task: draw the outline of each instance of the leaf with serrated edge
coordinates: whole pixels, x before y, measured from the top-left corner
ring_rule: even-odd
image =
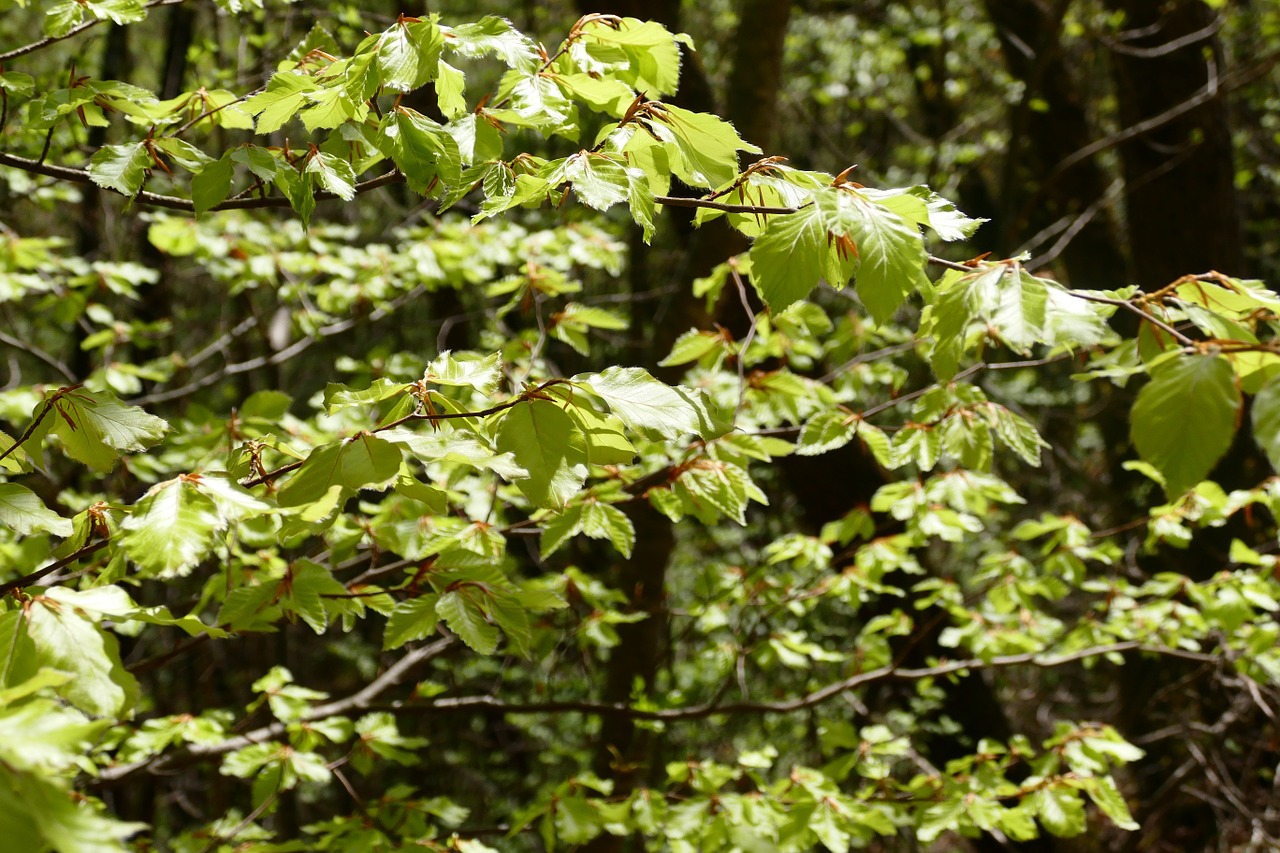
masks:
[[[52,432],[62,440],[63,447],[69,456],[103,472],[109,471],[122,453],[140,451],[157,442],[169,428],[164,420],[146,413],[138,407],[126,406],[108,392],[96,392],[81,388],[50,395],[48,399],[54,410],[47,416]]]
[[[462,639],[465,644],[478,653],[484,655],[492,654],[496,650],[498,641],[498,629],[489,622],[481,609],[460,590],[450,590],[441,594],[436,604],[436,612],[449,628]],[[475,594],[474,589],[469,594]]]

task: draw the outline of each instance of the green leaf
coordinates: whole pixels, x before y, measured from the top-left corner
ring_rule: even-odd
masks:
[[[539,549],[543,558],[548,557],[582,530],[583,505],[576,504],[564,508],[561,512],[549,516],[542,521],[542,530],[540,536]]]
[[[703,393],[679,385],[669,386],[656,379],[642,368],[625,368],[613,366],[598,374],[581,374],[573,378],[574,382],[584,384],[605,402],[626,425],[634,429],[653,432],[669,438],[678,438],[692,434],[708,440],[722,435],[727,426],[710,411]]]
[[[428,193],[437,179],[450,184],[458,182],[462,168],[462,156],[456,141],[443,126],[415,111],[404,107],[398,107],[384,119],[382,134],[389,144],[391,157],[404,174],[412,189],[423,194]]]
[[[674,366],[697,361],[709,354],[718,350],[723,350],[725,339],[723,335],[714,332],[691,329],[679,337],[675,342],[670,353],[660,362],[659,366]]]
[[[377,377],[368,388],[356,390],[337,383],[329,383],[324,389],[324,405],[327,413],[331,414],[341,409],[354,406],[374,404],[404,394],[409,387],[407,383],[396,381],[387,377]]]
[[[398,648],[412,641],[425,639],[435,634],[440,617],[436,611],[438,597],[432,593],[398,602],[390,615],[385,629],[382,647],[384,651]]]
[[[518,404],[505,415],[498,429],[496,444],[499,451],[512,453],[517,463],[527,471],[528,477],[515,481],[522,493],[535,505],[548,508],[562,506],[580,490],[587,476],[587,457],[583,441],[572,420],[559,405],[545,400],[533,400]]]
[[[296,172],[291,168],[280,168],[275,175],[275,182],[303,223],[304,227],[309,227],[310,218],[316,206],[313,183],[308,176]]]
[[[365,488],[382,489],[398,474],[402,456],[398,445],[367,432],[361,432],[354,437],[314,449],[301,467],[281,489],[277,497],[279,504],[286,507],[302,506],[318,500],[335,485],[353,491]]]
[[[628,203],[632,218],[641,228],[643,241],[649,244],[655,232],[655,214],[656,210],[655,191],[647,175],[642,169],[635,167],[627,167],[626,172],[629,186]]]
[[[581,531],[591,538],[609,540],[624,558],[630,558],[635,541],[636,533],[631,520],[619,509],[612,505],[595,501],[590,501],[584,505],[581,517]]]
[[[651,125],[655,130],[666,129],[664,141],[669,141],[674,149],[673,168],[676,175],[692,186],[715,188],[732,182],[738,174],[737,150],[760,154],[760,148],[742,140],[732,125],[713,115],[692,112],[669,104],[663,104],[655,113],[655,120]]]
[[[615,204],[627,201],[630,183],[625,166],[605,155],[583,151],[568,158],[563,167],[564,176],[571,184],[576,195],[587,205],[598,210],[606,210]]]
[[[626,59],[616,71],[617,76],[641,92],[654,96],[675,94],[679,83],[680,52],[673,35],[659,23],[627,17],[620,20],[594,21],[583,28],[584,41],[618,49]]]
[[[114,190],[131,198],[140,190],[148,170],[152,164],[152,156],[144,143],[138,143],[105,146],[93,155],[88,165],[89,176],[94,183],[101,187]]]
[[[100,19],[108,20],[115,24],[122,25],[144,20],[146,16],[146,8],[140,0],[85,0],[85,5],[94,15]]]
[[[34,492],[20,485],[11,483],[0,483],[0,524],[20,535],[27,535],[42,531],[64,538],[73,535],[73,522],[48,509]]]
[[[444,61],[440,59],[435,84],[438,105],[441,113],[449,120],[457,119],[467,113],[467,102],[465,96],[465,77],[463,72]]]
[[[209,164],[215,162],[209,155],[184,140],[173,138],[158,138],[152,143],[157,151],[162,153],[183,168],[193,173],[198,173]]]
[[[1114,780],[1109,775],[1089,779],[1085,790],[1096,805],[1119,828],[1131,831],[1137,830],[1141,827],[1133,818],[1123,796],[1118,789]]]
[[[819,455],[843,446],[849,442],[857,432],[857,422],[851,419],[847,413],[837,410],[826,410],[817,413],[808,420],[802,428],[797,442],[796,453],[803,456]]]
[[[102,630],[80,609],[48,597],[36,596],[27,609],[26,630],[34,645],[38,664],[75,675],[74,679],[55,688],[55,692],[69,703],[90,715],[116,718],[123,717],[133,706],[138,690],[136,680],[123,668],[116,639]]]
[[[459,590],[450,590],[441,594],[436,604],[436,611],[438,615],[455,634],[468,646],[479,654],[488,655],[493,653],[497,647],[499,633],[497,628],[489,622],[485,614],[470,596],[475,590],[464,587]]]
[[[585,73],[557,74],[555,79],[568,96],[587,104],[594,110],[608,114],[616,118],[622,117],[635,96],[634,90],[620,80],[609,78],[600,79]]]
[[[328,624],[328,613],[324,603],[326,597],[342,598],[348,595],[347,589],[331,575],[328,569],[312,561],[303,559],[296,562],[290,569],[285,588],[288,592],[280,602],[285,614],[296,614],[318,635],[323,634]]]
[[[1057,836],[1066,837],[1078,835],[1086,830],[1087,826],[1084,804],[1078,791],[1061,786],[1045,787],[1035,793],[1032,798],[1037,808],[1040,821],[1049,832]]]
[[[838,190],[819,194],[815,203],[831,221],[827,229],[838,237],[845,236],[855,245],[857,257],[856,283],[859,296],[876,322],[886,322],[911,292],[928,283],[924,273],[926,254],[919,229],[891,211],[852,192]]]
[[[117,821],[102,813],[100,804],[78,792],[64,790],[44,775],[3,769],[0,773],[0,829],[9,849],[39,853],[53,849],[61,853],[126,853],[137,848],[124,840],[147,827],[143,823]]]
[[[1230,361],[1219,355],[1182,355],[1156,368],[1151,380],[1139,393],[1131,413],[1131,438],[1142,459],[1156,467],[1165,476],[1169,497],[1179,496],[1208,476],[1216,463],[1230,446],[1236,427],[1236,418],[1241,402]]]
[[[155,577],[170,577],[190,570],[211,552],[215,534],[225,526],[212,499],[203,493],[184,476],[154,486],[137,504],[122,525],[121,547],[130,558],[145,574]]]
[[[315,177],[321,187],[344,201],[349,201],[355,197],[355,175],[351,164],[344,159],[318,150],[307,160],[305,172]]]
[[[278,160],[271,152],[264,149],[252,146],[242,146],[231,151],[230,156],[233,161],[246,166],[256,178],[265,182],[274,180],[282,165],[282,161]]]
[[[823,211],[814,204],[791,214],[770,217],[764,230],[752,245],[748,255],[751,262],[751,278],[762,299],[772,312],[777,313],[796,301],[806,298],[824,277],[834,286],[842,287],[853,273],[856,262],[851,251],[832,250],[827,218]]]
[[[478,22],[459,25],[448,32],[447,47],[463,55],[474,58],[495,55],[511,68],[526,70],[534,70],[540,62],[537,46],[526,36],[518,31],[505,19],[488,14]]]
[[[231,154],[225,154],[222,158],[208,163],[192,178],[192,200],[197,215],[203,214],[211,208],[224,201],[230,194],[234,168]]]
[[[246,100],[243,105],[245,112],[257,117],[256,127],[258,134],[268,134],[283,127],[307,102],[307,93],[316,91],[319,87],[311,77],[292,71],[282,71],[273,75],[264,91]]]
[[[585,440],[589,464],[598,466],[631,464],[637,453],[636,449],[624,434],[624,423],[613,414],[602,414],[592,408],[583,406],[572,406],[567,410]]]
[[[468,353],[452,354],[446,350],[428,364],[424,372],[423,381],[437,385],[459,387],[469,387],[484,395],[494,394],[502,377],[500,358],[500,354],[496,353],[486,356],[479,356]]]
[[[44,31],[45,35],[54,38],[60,38],[68,34],[74,27],[83,22],[85,6],[73,0],[65,0],[54,5],[47,10]]]
[[[1251,414],[1254,439],[1267,455],[1274,469],[1280,472],[1280,377],[1272,379],[1259,390],[1254,399]]]
[[[441,50],[444,43],[444,36],[437,24],[433,21],[398,22],[380,35],[376,49],[376,64],[386,87],[407,93],[418,88],[436,77]]]
[[[11,71],[0,73],[0,89],[20,97],[28,97],[34,93],[34,78],[30,75],[24,73]]]
[[[52,432],[60,438],[66,454],[102,472],[110,471],[118,457],[124,453],[141,451],[158,441],[169,428],[167,422],[136,407],[124,405],[109,392],[95,392],[80,387],[51,392],[45,400],[53,408],[46,421]],[[35,409],[38,416],[45,403]]]

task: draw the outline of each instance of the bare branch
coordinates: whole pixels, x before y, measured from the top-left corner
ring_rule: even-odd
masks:
[[[92,180],[87,170],[49,164],[11,154],[0,152],[0,166],[8,166],[31,173],[79,184],[91,184]],[[209,208],[207,212],[237,209],[289,208],[291,204],[288,199],[280,196],[258,197],[230,199]],[[136,204],[195,213],[194,203],[190,199],[141,190],[131,199]],[[379,176],[357,183],[355,187],[356,195],[390,184],[403,182],[404,178],[396,169]],[[330,191],[321,190],[314,193],[316,202],[339,198]]]
[[[221,756],[246,747],[282,736],[288,730],[285,723],[278,721],[232,738],[214,744],[192,744],[183,750],[132,763],[105,768],[91,784],[104,786],[118,783],[139,772],[145,771],[154,774],[167,773],[199,761]],[[411,650],[358,692],[322,705],[317,705],[295,722],[310,722],[370,709],[381,695],[404,680],[413,668],[440,655],[456,642],[456,637],[449,635],[427,645]]]
[[[21,47],[10,50],[0,54],[0,63],[28,54],[73,37],[102,23],[105,19],[95,18],[77,25],[61,36],[49,36]],[[186,0],[153,0],[144,4],[144,8],[149,9],[162,6],[179,5]]]
[[[108,544],[107,540],[100,540],[84,546],[67,556],[49,565],[21,577],[0,584],[0,596],[4,596],[13,591],[29,585],[69,565],[102,549]]]
[[[932,667],[906,668],[889,665],[852,676],[791,700],[780,702],[745,702],[721,704],[711,703],[686,707],[654,710],[635,708],[627,704],[583,701],[507,702],[490,695],[438,699],[428,704],[395,704],[385,707],[398,713],[441,713],[475,709],[492,710],[507,713],[539,713],[576,712],[594,715],[621,715],[637,719],[663,721],[695,720],[720,715],[752,713],[790,713],[810,708],[853,689],[872,683],[891,680],[917,681],[969,670],[995,669],[1023,665],[1051,668],[1082,660],[1119,652],[1138,651],[1203,661],[1218,659],[1212,655],[1159,646],[1147,646],[1132,640],[1055,655],[1033,653],[999,656],[986,660],[976,658],[940,663]]]

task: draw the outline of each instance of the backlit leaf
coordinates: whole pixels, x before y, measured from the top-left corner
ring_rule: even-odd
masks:
[[[1185,355],[1165,363],[1154,371],[1151,381],[1139,392],[1131,413],[1131,438],[1143,460],[1155,466],[1166,478],[1168,495],[1178,497],[1206,477],[1231,444],[1241,401],[1230,362],[1219,355]]]

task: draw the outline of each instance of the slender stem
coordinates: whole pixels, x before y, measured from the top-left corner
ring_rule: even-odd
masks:
[[[44,405],[31,423],[15,441],[11,445],[0,452],[0,462],[10,455],[28,440],[50,412],[52,408],[52,404],[47,400]]]
[[[54,572],[102,549],[108,544],[108,540],[100,540],[84,546],[71,554],[52,564],[36,571],[10,581],[0,584],[0,597],[13,591],[29,585]]]

